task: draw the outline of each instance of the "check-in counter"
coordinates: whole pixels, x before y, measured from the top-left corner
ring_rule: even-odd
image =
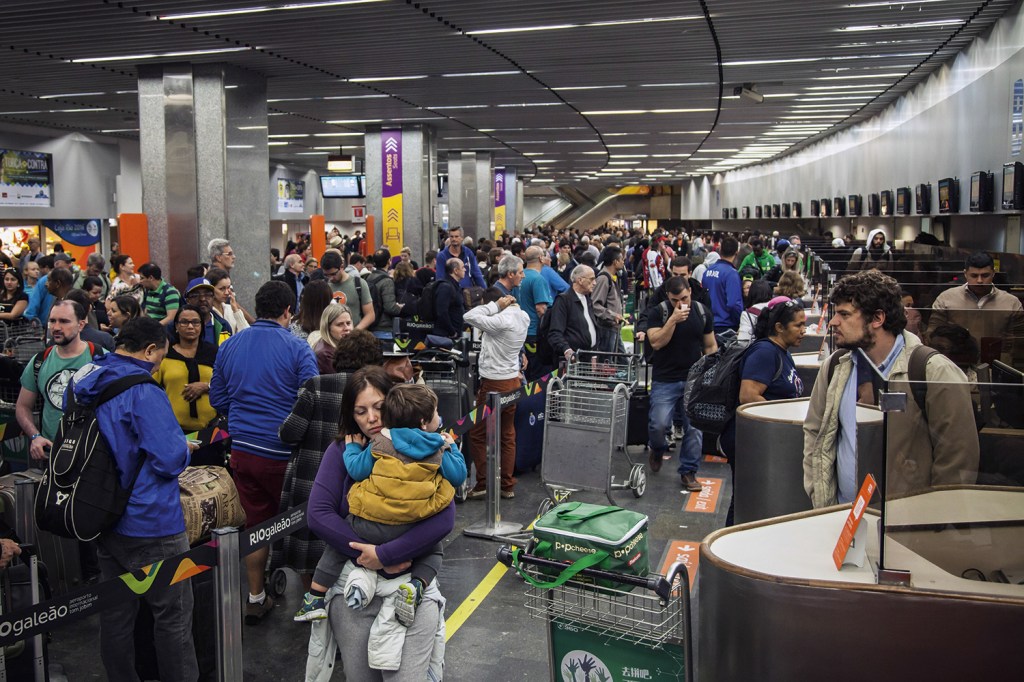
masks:
[[[796,353],[792,355],[799,376],[803,384],[802,397],[809,397],[818,374],[821,364],[818,351],[808,353]]]
[[[816,353],[820,352],[825,335],[821,334],[805,334],[799,345],[790,352],[797,353]]]
[[[903,527],[893,529],[887,544],[886,565],[910,571],[910,586],[879,585],[870,557],[878,555],[878,514],[871,508],[864,517],[868,558],[861,567],[846,565],[837,571],[831,555],[850,510],[849,504],[725,528],[706,537],[700,550],[698,679],[720,682],[791,682],[795,680],[919,680],[961,682],[966,679],[993,681],[1021,680],[1020,633],[1024,631],[1024,586],[965,579],[972,568],[985,573],[997,567],[1014,568],[1024,541],[1023,490],[970,488],[939,490],[887,503],[887,516],[900,515]],[[991,532],[993,543],[975,543],[962,553],[965,527]]]
[[[803,426],[808,410],[809,398],[753,403],[741,406],[736,410],[736,446],[734,492],[734,514],[737,524],[811,509],[810,501],[803,486]],[[875,407],[857,405],[858,461],[878,475],[867,463],[882,450],[882,413]]]

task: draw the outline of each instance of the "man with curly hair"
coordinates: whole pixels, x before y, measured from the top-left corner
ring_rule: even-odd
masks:
[[[974,483],[978,472],[979,446],[969,387],[961,370],[945,357],[926,348],[918,337],[905,330],[907,321],[897,280],[872,269],[847,276],[838,282],[832,293],[833,316],[828,322],[840,349],[823,363],[813,389],[804,429],[804,486],[815,508],[854,500],[865,472],[858,471],[856,403],[877,404],[878,390],[888,382],[887,391],[907,393],[906,411],[887,413],[887,436],[885,496],[923,491],[937,485]],[[921,409],[909,383],[914,362],[924,361],[927,385]]]

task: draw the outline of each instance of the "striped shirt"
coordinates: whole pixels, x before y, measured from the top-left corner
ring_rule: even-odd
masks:
[[[157,320],[163,320],[170,312],[178,309],[181,304],[181,297],[178,290],[162,279],[160,286],[152,291],[146,290],[142,306],[147,316]]]

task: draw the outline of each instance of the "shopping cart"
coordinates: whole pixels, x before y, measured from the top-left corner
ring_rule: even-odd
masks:
[[[524,605],[532,617],[544,620],[547,626],[550,679],[557,682],[584,680],[608,682],[677,682],[693,679],[692,660],[689,577],[685,565],[680,562],[672,565],[667,576],[653,575],[642,577],[593,569],[583,569],[577,577],[590,582],[572,580],[555,587],[537,586],[528,580]],[[545,586],[551,572],[564,570],[566,564],[530,555],[528,546],[526,553],[520,552],[517,561],[524,576]],[[498,560],[508,566],[513,565],[513,551],[508,545],[498,549]],[[611,580],[621,584],[620,589],[596,584],[596,580]]]
[[[630,393],[636,386],[638,361],[636,355],[588,352],[579,354],[576,359],[568,364],[563,377],[552,379],[547,388],[541,479],[548,491],[548,497],[540,504],[539,516],[576,491],[604,492],[613,505],[611,491],[629,489],[637,499],[645,493],[647,480],[644,464],[632,461],[626,447],[627,411]],[[612,474],[614,454],[621,451],[631,467],[625,482],[616,482]]]

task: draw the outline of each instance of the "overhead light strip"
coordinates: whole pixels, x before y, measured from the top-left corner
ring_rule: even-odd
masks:
[[[272,12],[299,10],[380,2],[386,0],[323,0],[318,2],[295,3],[275,6],[256,6],[231,9],[163,15],[156,17],[162,21],[171,21],[191,19],[199,19],[226,16],[231,16]]]
[[[676,16],[672,17],[640,18],[583,23],[575,24],[571,23],[522,27],[516,27],[489,29],[483,29],[465,32],[465,35],[483,35],[560,30],[579,28],[607,27],[627,25],[648,24],[685,21],[702,20],[703,16]]]
[[[71,63],[95,63],[121,61],[136,61],[154,59],[175,57],[198,56],[216,54],[222,54],[249,51],[256,48],[248,47],[235,47],[233,48],[224,48],[200,50],[177,51],[162,53],[151,53],[97,57],[81,58],[68,60]]]

